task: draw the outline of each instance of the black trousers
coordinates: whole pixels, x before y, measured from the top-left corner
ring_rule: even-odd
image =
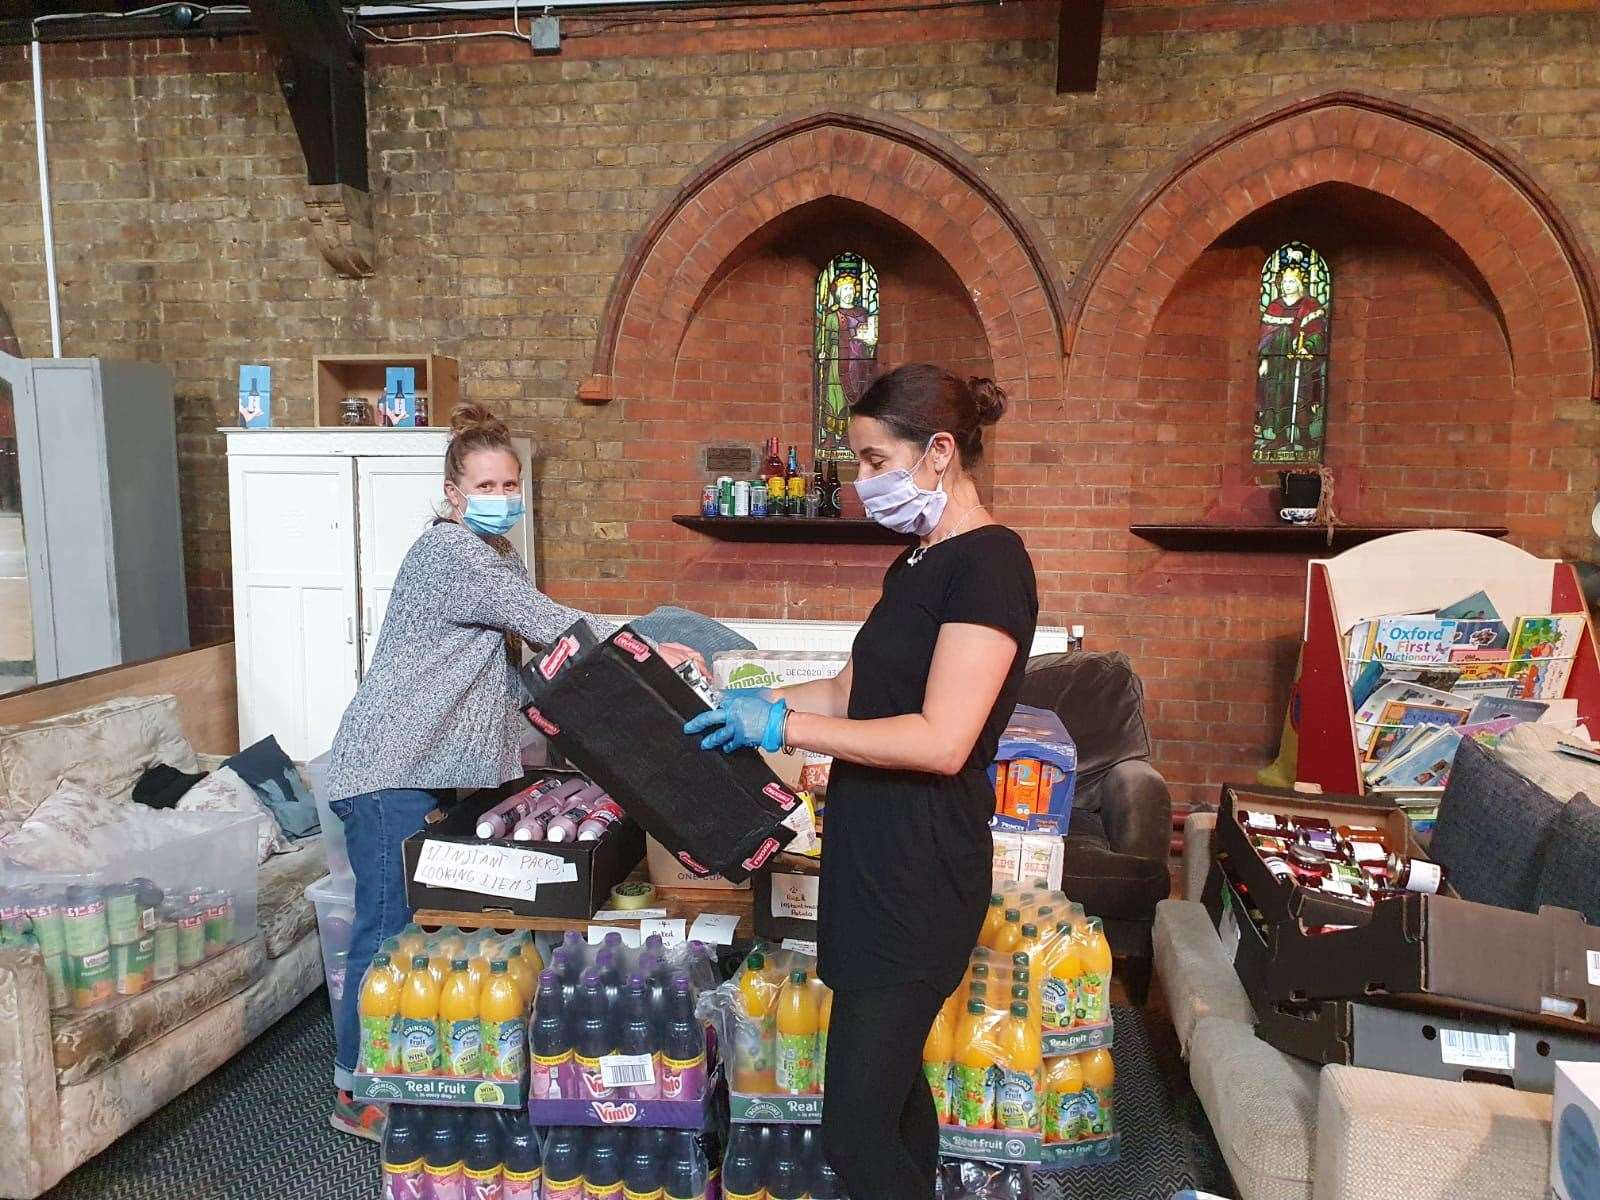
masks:
[[[822,1138],[824,1150],[847,1195],[858,1200],[931,1200],[938,1160],[939,1130],[936,1110],[922,1070],[922,1049],[944,998],[930,985],[921,981],[884,987],[835,991],[828,1034]]]

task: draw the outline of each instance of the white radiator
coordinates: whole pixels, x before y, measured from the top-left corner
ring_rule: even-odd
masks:
[[[777,651],[812,650],[849,652],[861,623],[814,620],[749,619],[716,619],[750,640],[760,649]],[[1038,627],[1030,653],[1034,655],[1064,651],[1069,648],[1068,630],[1061,627]],[[632,618],[612,615],[607,618],[621,624]]]

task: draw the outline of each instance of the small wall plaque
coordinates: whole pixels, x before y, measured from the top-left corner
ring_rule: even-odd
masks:
[[[727,475],[737,477],[751,477],[756,470],[756,457],[754,449],[750,445],[730,444],[714,444],[703,448],[703,470],[709,475]]]

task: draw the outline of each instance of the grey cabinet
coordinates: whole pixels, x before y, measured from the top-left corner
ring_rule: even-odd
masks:
[[[10,394],[20,500],[21,530],[37,679],[48,681],[188,648],[189,638],[182,554],[172,376],[160,365],[93,359],[18,359],[0,353],[0,377]]]

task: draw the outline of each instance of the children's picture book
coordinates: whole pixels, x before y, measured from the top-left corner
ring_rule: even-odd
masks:
[[[1519,681],[1518,697],[1528,699],[1551,699],[1563,696],[1584,628],[1582,614],[1554,614],[1518,617],[1510,645],[1508,677]]]
[[[1444,728],[1423,739],[1411,750],[1383,765],[1382,771],[1374,774],[1372,782],[1387,787],[1419,787],[1442,786],[1446,783],[1455,755],[1463,736],[1459,728]]]
[[[1361,665],[1351,684],[1351,695],[1353,707],[1359,710],[1362,706],[1385,679],[1384,665],[1375,661],[1370,661]]]
[[[1555,749],[1559,752],[1584,761],[1600,764],[1600,744],[1592,741],[1575,732],[1559,735]]]
[[[1485,723],[1503,718],[1511,718],[1518,722],[1537,722],[1550,706],[1539,701],[1513,698],[1480,697],[1469,711],[1467,724]]]
[[[1502,676],[1498,677],[1484,678],[1463,678],[1456,681],[1449,690],[1458,697],[1496,696],[1509,698],[1515,695],[1518,688],[1517,682]]]
[[[1370,642],[1365,657],[1384,662],[1400,662],[1416,664],[1448,663],[1451,649],[1456,643],[1457,620],[1432,617],[1403,616],[1379,618],[1373,625]]]
[[[1502,679],[1506,678],[1510,652],[1508,648],[1481,649],[1459,646],[1451,649],[1450,663],[1461,667],[1460,680]]]
[[[379,409],[382,425],[396,427],[412,427],[416,425],[417,405],[415,390],[416,369],[412,367],[386,367],[385,372],[385,384],[384,395],[379,401]]]
[[[1505,649],[1510,643],[1510,627],[1498,620],[1457,620],[1454,631],[1452,653],[1457,646],[1479,651]]]
[[[1378,759],[1386,752],[1404,729],[1417,725],[1451,726],[1464,724],[1469,710],[1463,708],[1439,707],[1416,703],[1390,702],[1381,710],[1370,748],[1366,756],[1369,761]]]
[[[1435,734],[1439,727],[1426,725],[1414,725],[1401,731],[1399,735],[1394,741],[1382,754],[1366,766],[1369,775],[1375,777],[1382,774],[1388,764],[1410,752],[1423,740]]]
[[[1388,704],[1397,703],[1423,704],[1441,708],[1455,707],[1463,704],[1462,699],[1448,692],[1402,681],[1389,681],[1373,692],[1357,710],[1355,716],[1357,743],[1362,750],[1368,750],[1376,734],[1381,713]]]
[[[1381,665],[1389,678],[1443,691],[1451,691],[1462,674],[1462,668],[1452,664],[1414,666],[1390,663]]]
[[[1436,615],[1440,617],[1473,620],[1498,620],[1500,615],[1485,591],[1480,590],[1465,598],[1439,609]]]
[[[271,427],[271,366],[254,364],[240,366],[239,391],[239,403],[240,427],[248,429],[262,429]]]

